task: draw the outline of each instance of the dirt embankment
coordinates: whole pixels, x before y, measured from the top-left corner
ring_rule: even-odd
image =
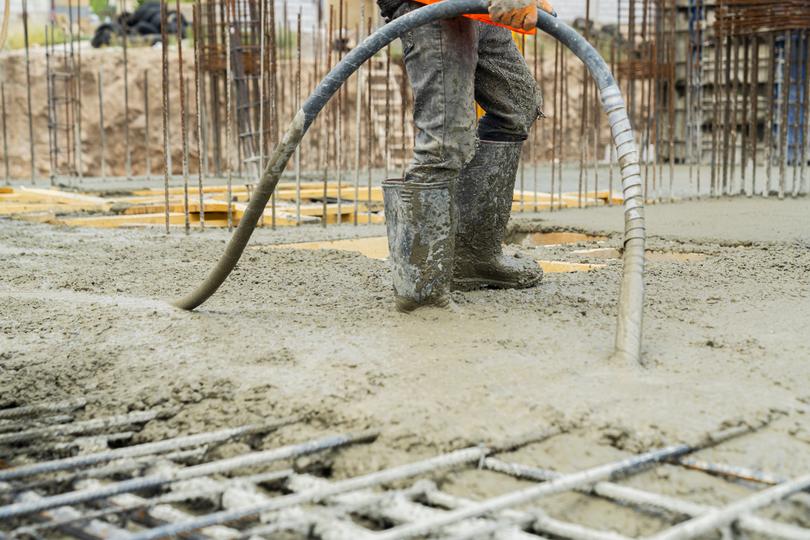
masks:
[[[100,175],[101,150],[98,83],[100,71],[103,79],[104,123],[107,140],[107,174],[121,175],[125,173],[126,114],[124,93],[125,87],[123,54],[120,48],[93,49],[86,45],[81,52],[81,71],[82,167],[86,174]],[[129,108],[129,134],[132,157],[133,174],[145,173],[146,147],[146,120],[144,101],[144,79],[148,78],[148,96],[150,129],[148,154],[151,159],[153,171],[158,175],[162,170],[163,148],[161,95],[161,52],[159,48],[136,47],[128,49],[127,68],[127,81]],[[23,51],[13,51],[0,56],[0,72],[6,82],[7,119],[11,176],[23,178],[30,174],[25,55]],[[31,77],[32,115],[37,175],[47,175],[50,170],[49,158],[48,99],[45,50],[41,47],[31,48]],[[179,86],[177,82],[177,69],[171,72],[170,96],[172,124],[176,129],[170,140],[173,162],[179,166],[182,155],[182,142],[179,136]],[[67,159],[66,138],[63,129],[58,135],[63,160]],[[184,62],[193,77],[193,52],[185,50]],[[193,79],[191,77],[188,97],[190,104],[189,114],[194,115]],[[56,111],[56,121],[62,123],[66,117],[62,107]],[[67,95],[60,82],[55,85],[55,96]],[[58,47],[56,57],[59,63],[66,55]]]

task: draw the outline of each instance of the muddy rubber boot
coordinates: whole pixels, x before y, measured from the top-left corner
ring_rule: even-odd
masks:
[[[429,184],[396,179],[383,182],[385,213],[396,306],[400,312],[409,312],[420,307],[430,305],[444,307],[450,304],[450,286],[452,278],[454,238],[454,217],[452,213],[450,188],[449,183]]]
[[[455,201],[458,207],[458,220],[454,265],[453,288],[460,290],[471,290],[484,287],[501,288],[528,288],[536,285],[542,280],[543,271],[533,259],[503,254],[502,246],[512,206],[513,194],[523,142],[507,142],[479,141],[474,158],[462,171],[457,185]]]

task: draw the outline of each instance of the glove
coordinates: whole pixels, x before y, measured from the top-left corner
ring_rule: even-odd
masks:
[[[557,17],[556,11],[548,0],[537,0],[537,8],[546,12],[555,17]]]
[[[537,0],[490,0],[489,9],[489,14],[493,21],[514,28],[528,31],[534,29],[537,23]]]

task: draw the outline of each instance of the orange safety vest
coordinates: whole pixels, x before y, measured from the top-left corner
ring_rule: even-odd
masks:
[[[528,31],[521,29],[514,28],[492,21],[489,15],[481,14],[464,15],[466,17],[477,20],[484,23],[507,28],[517,33],[532,35],[536,34],[536,28]],[[442,0],[414,0],[423,4],[433,4]]]

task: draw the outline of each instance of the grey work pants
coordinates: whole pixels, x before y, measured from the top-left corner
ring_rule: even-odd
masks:
[[[406,180],[430,183],[456,180],[464,165],[472,159],[475,149],[476,134],[482,140],[515,142],[526,140],[532,125],[542,114],[542,97],[533,75],[516,46],[508,29],[478,22],[468,18],[459,17],[432,23],[409,32],[402,37],[404,61],[414,94],[414,121],[417,132],[413,159],[406,174]],[[396,11],[395,18],[422,6],[418,2],[406,2]],[[475,101],[483,108],[486,114],[477,122]]]

